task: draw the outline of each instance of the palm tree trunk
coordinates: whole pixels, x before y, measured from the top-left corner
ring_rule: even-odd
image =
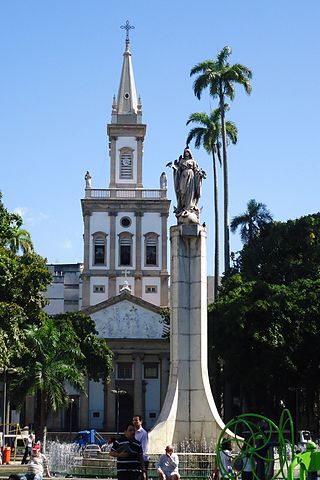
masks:
[[[229,205],[228,182],[228,172],[227,149],[226,133],[225,118],[225,112],[224,97],[223,92],[221,87],[220,98],[221,124],[222,130],[223,161],[223,168],[224,190],[224,260],[225,274],[229,273],[230,267],[230,245],[229,222]]]
[[[217,168],[215,155],[214,150],[212,150],[213,166],[214,193],[214,200],[215,228],[214,251],[214,300],[216,300],[218,294],[219,274],[219,220],[218,197],[218,185]]]
[[[44,440],[44,433],[47,423],[48,413],[48,397],[47,392],[38,390],[37,395],[37,410],[36,425],[35,432],[36,436],[36,440],[40,440],[42,444]]]

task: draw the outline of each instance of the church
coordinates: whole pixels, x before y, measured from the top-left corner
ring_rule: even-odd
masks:
[[[113,353],[113,372],[110,383],[87,381],[85,396],[68,385],[69,406],[48,419],[48,432],[76,432],[80,430],[93,428],[101,432],[120,432],[134,414],[143,416],[145,429],[151,429],[156,422],[165,399],[169,380],[170,354],[168,315],[169,300],[168,247],[168,221],[170,202],[167,197],[167,176],[163,171],[155,172],[155,181],[158,185],[153,188],[143,188],[143,153],[147,126],[143,123],[141,99],[137,95],[133,70],[129,36],[130,25],[128,21],[123,27],[127,30],[118,93],[111,102],[111,122],[106,126],[109,150],[109,187],[97,186],[89,171],[85,173],[84,195],[81,201],[83,220],[83,235],[84,251],[83,262],[74,264],[53,264],[47,265],[53,276],[53,282],[45,294],[49,301],[44,310],[50,315],[66,312],[80,311],[94,319],[99,337],[104,338]],[[34,398],[28,396],[23,417],[24,424],[33,424]],[[208,277],[208,303],[213,302],[213,277]]]
[[[153,426],[160,412],[167,389],[169,373],[169,348],[168,327],[163,314],[164,308],[168,307],[168,270],[167,265],[168,249],[168,219],[170,202],[167,198],[167,174],[159,172],[156,188],[146,189],[143,185],[143,155],[146,126],[143,122],[141,100],[137,96],[130,49],[129,32],[130,27],[128,21],[125,27],[127,31],[118,94],[112,101],[111,121],[107,126],[110,171],[108,188],[91,186],[94,182],[88,170],[85,176],[85,186],[84,197],[81,201],[84,230],[84,254],[83,263],[76,264],[48,265],[55,278],[46,295],[50,302],[46,309],[49,314],[80,310],[94,319],[99,337],[105,338],[114,355],[113,360],[114,369],[110,384],[87,381],[87,396],[69,388],[70,406],[64,411],[51,417],[48,426],[51,431],[75,431],[91,428],[107,432],[120,431],[134,413],[144,417],[144,426],[149,429]],[[32,423],[32,419],[25,418],[27,423]]]

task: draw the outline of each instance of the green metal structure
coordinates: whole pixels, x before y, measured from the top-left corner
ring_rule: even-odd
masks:
[[[305,480],[308,473],[320,471],[320,452],[316,451],[316,445],[313,441],[308,443],[306,453],[295,453],[293,420],[289,411],[285,408],[281,415],[278,425],[263,415],[253,414],[242,414],[227,423],[218,440],[217,447],[217,466],[221,475],[225,479],[241,478],[242,471],[250,464],[254,480],[273,480],[279,478],[294,480],[295,468],[300,467],[299,476],[300,480]],[[232,454],[228,453],[228,442],[232,444]],[[230,456],[227,462],[222,462],[223,455]],[[231,465],[226,468],[225,463]]]

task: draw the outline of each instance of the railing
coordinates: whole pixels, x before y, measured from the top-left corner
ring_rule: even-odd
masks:
[[[85,189],[85,198],[101,199],[102,198],[118,198],[149,199],[166,199],[167,189],[149,189],[135,188],[119,189],[115,188],[105,189],[89,189]]]
[[[215,454],[205,453],[179,453],[179,471],[181,478],[190,479],[208,479],[213,470],[215,461]],[[72,473],[74,476],[103,478],[116,478],[116,459],[111,458],[106,452],[95,458],[83,458],[82,465],[74,465],[73,468],[67,473]],[[160,455],[150,455],[150,462],[148,472],[148,478],[158,478],[158,474],[156,466]]]

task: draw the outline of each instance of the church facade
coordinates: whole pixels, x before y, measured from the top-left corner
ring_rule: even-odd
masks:
[[[142,104],[136,93],[129,39],[127,35],[118,93],[113,99],[111,121],[107,126],[110,171],[108,188],[95,185],[88,170],[85,177],[85,195],[81,201],[84,229],[84,256],[82,264],[50,265],[54,278],[53,285],[48,290],[47,295],[50,302],[46,309],[49,314],[81,310],[95,321],[98,335],[106,340],[114,354],[113,363],[114,371],[109,384],[87,381],[87,395],[81,395],[69,388],[70,406],[51,418],[48,427],[52,431],[94,428],[100,431],[115,432],[120,431],[133,414],[143,415],[145,428],[151,428],[159,415],[167,389],[169,373],[169,347],[168,328],[163,316],[163,308],[168,307],[168,285],[167,252],[168,238],[167,225],[170,203],[167,197],[167,176],[160,171],[156,188],[143,188],[143,148],[147,127],[142,121]],[[33,419],[26,419],[29,424]]]

